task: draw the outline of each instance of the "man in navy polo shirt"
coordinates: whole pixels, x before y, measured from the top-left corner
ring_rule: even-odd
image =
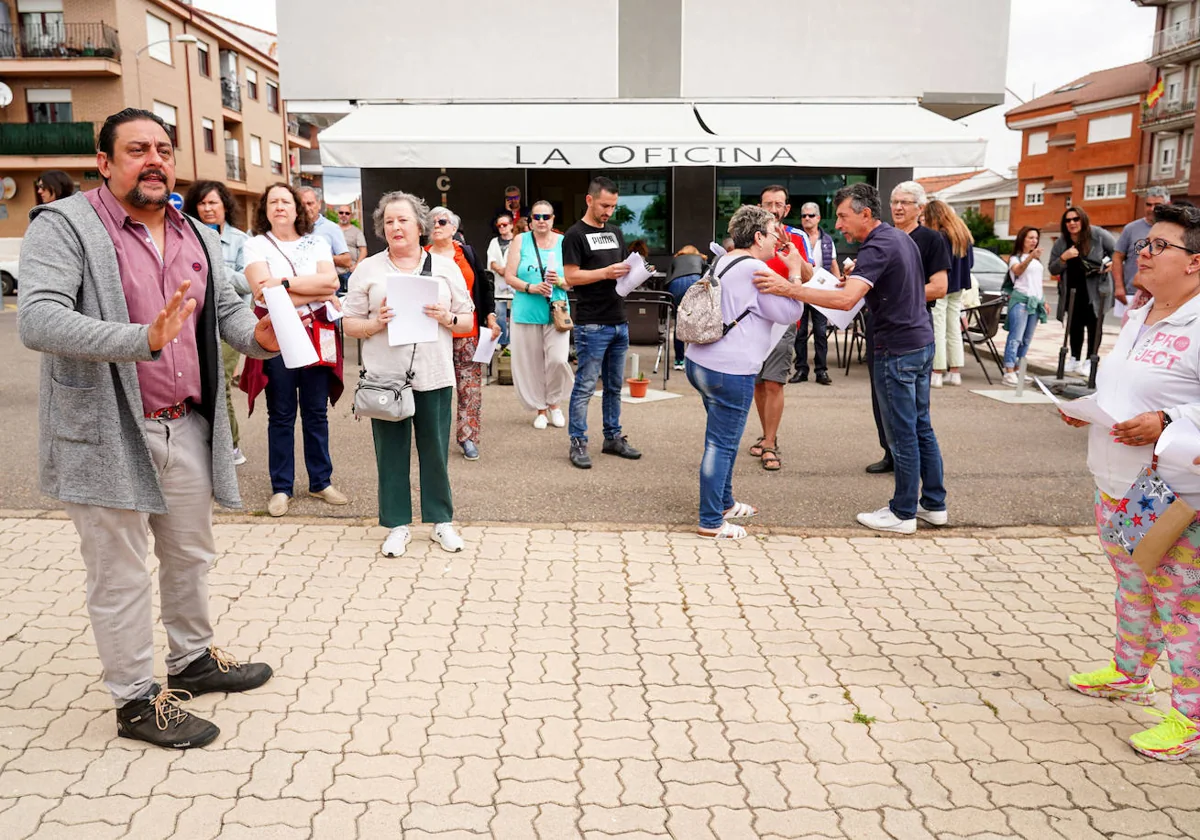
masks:
[[[873,376],[879,398],[887,441],[893,454],[895,489],[891,503],[877,511],[857,514],[858,522],[873,530],[914,534],[918,517],[937,527],[948,523],[940,448],[930,422],[930,378],[934,348],[933,329],[925,305],[925,275],[920,252],[910,236],[881,221],[881,205],[878,191],[869,184],[861,183],[841,188],[834,197],[838,228],[848,241],[861,243],[856,263],[847,271],[845,286],[837,291],[806,289],[767,271],[755,275],[759,290],[832,309],[849,310],[864,297],[875,324],[875,348]]]

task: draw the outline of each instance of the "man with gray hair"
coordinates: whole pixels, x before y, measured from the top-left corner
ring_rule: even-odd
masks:
[[[313,234],[325,238],[329,244],[332,252],[334,265],[339,273],[347,271],[353,267],[354,261],[340,227],[323,215],[324,208],[323,199],[320,191],[312,187],[303,187],[298,191],[305,210],[313,222]]]
[[[813,337],[815,381],[822,385],[833,385],[827,371],[828,319],[813,307],[805,307],[797,326],[797,334],[795,340],[795,373],[788,382],[795,383],[808,381],[808,342],[810,323]],[[809,262],[816,267],[822,267],[841,280],[841,273],[837,263],[836,249],[831,236],[820,228],[820,208],[815,202],[805,202],[801,208],[801,227],[808,246]]]
[[[1150,187],[1147,192],[1144,202],[1144,216],[1131,222],[1124,227],[1118,239],[1113,256],[1112,274],[1113,278],[1115,299],[1123,304],[1132,299],[1136,293],[1135,280],[1138,269],[1135,253],[1126,264],[1126,258],[1135,243],[1147,237],[1154,220],[1154,208],[1160,204],[1169,203],[1171,199],[1169,191],[1164,187]]]

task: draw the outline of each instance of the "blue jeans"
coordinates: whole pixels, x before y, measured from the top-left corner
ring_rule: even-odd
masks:
[[[725,511],[733,506],[732,475],[742,436],[753,400],[756,375],[730,375],[711,370],[686,359],[686,376],[700,394],[707,414],[705,445],[700,471],[700,499],[699,503],[700,527],[708,529],[720,528],[723,523]]]
[[[677,309],[688,289],[701,278],[700,274],[690,274],[677,277],[669,283],[667,290],[671,295]],[[684,361],[685,347],[684,343],[677,339],[673,339],[674,356],[672,361],[679,362]]]
[[[273,493],[293,495],[295,472],[295,425],[298,405],[303,428],[303,447],[310,492],[319,492],[330,485],[332,472],[327,413],[331,368],[320,366],[292,369],[286,367],[280,356],[264,361],[264,371],[269,380],[266,389],[268,417],[269,469]]]
[[[614,325],[585,324],[576,326],[574,333],[577,367],[569,408],[569,434],[572,439],[578,438],[587,441],[587,417],[589,402],[594,393],[598,378],[603,378],[603,396],[602,401],[603,433],[605,440],[621,437],[620,415],[625,359],[629,344],[628,323]]]
[[[1029,312],[1025,303],[1016,303],[1009,306],[1006,327],[1008,331],[1008,337],[1006,342],[1003,362],[1005,369],[1014,369],[1019,361],[1025,356],[1039,321],[1037,311]]]
[[[930,383],[934,346],[932,342],[924,348],[907,353],[893,355],[886,352],[877,352],[874,358],[874,379],[884,420],[884,428],[894,461],[894,496],[889,505],[894,515],[903,521],[915,518],[918,501],[928,511],[942,511],[946,509],[946,493],[943,483],[943,464],[937,440],[931,425],[930,414]]]
[[[498,343],[502,346],[508,346],[510,342],[508,320],[509,300],[497,299],[495,302],[495,313],[497,317],[497,322],[501,330],[501,334]]]

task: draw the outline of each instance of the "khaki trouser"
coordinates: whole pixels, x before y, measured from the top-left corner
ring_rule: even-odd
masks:
[[[222,349],[225,383],[225,402],[229,420],[234,449],[239,448],[239,428],[232,401],[232,388],[231,383],[241,355],[236,349],[222,341]]]
[[[154,536],[154,551],[159,560],[162,620],[168,639],[167,673],[177,674],[209,648],[213,638],[208,602],[207,571],[216,553],[212,527],[212,488],[210,432],[208,422],[199,413],[193,412],[177,420],[145,420],[145,431],[169,512],[157,514],[71,503],[64,504],[81,538],[81,552],[87,571],[87,606],[103,669],[103,678],[118,707],[145,695],[154,681],[154,656],[151,576],[146,564],[149,530]]]
[[[541,412],[551,405],[560,405],[569,398],[574,380],[574,374],[569,363],[570,332],[558,332],[553,324],[535,324],[513,323],[510,327],[513,379],[519,402],[528,409]]]

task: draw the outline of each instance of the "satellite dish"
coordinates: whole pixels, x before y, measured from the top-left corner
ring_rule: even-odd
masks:
[[[6,176],[0,180],[0,196],[4,200],[9,200],[13,198],[17,191],[17,185],[14,179]]]
[[[0,108],[6,108],[13,100],[13,90],[6,84],[0,81]]]

